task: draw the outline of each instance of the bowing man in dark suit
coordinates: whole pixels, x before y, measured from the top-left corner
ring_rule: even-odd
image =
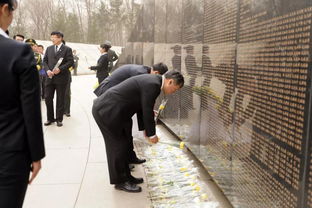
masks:
[[[17,7],[17,0],[0,0],[0,67],[1,71],[0,82],[0,175],[0,208],[21,208],[22,206],[28,183],[31,183],[38,173],[41,167],[41,160],[45,155],[42,126],[40,104],[40,94],[39,77],[33,51],[29,45],[9,39],[5,32],[12,21],[13,17],[13,12]],[[30,180],[29,178],[30,170],[32,173]]]
[[[161,63],[154,64],[152,67],[144,66],[145,65],[128,64],[122,66],[113,71],[111,75],[106,78],[105,80],[100,83],[99,87],[96,88],[94,92],[98,97],[102,94],[108,89],[114,86],[131,77],[134,76],[145,74],[158,74],[162,75],[168,71],[168,67],[164,64],[160,62]]]
[[[105,141],[108,164],[110,179],[110,184],[115,184],[115,188],[118,189],[129,192],[140,192],[142,188],[136,185],[143,182],[143,178],[136,178],[131,175],[128,164],[128,137],[127,132],[128,126],[132,123],[131,118],[136,112],[138,115],[138,122],[139,130],[144,130],[146,135],[152,143],[157,143],[158,139],[155,128],[154,113],[153,109],[155,102],[161,91],[166,95],[173,93],[182,87],[184,83],[184,79],[180,72],[174,71],[168,71],[164,76],[145,74],[132,77],[109,89],[103,94],[99,98],[95,99],[92,111],[94,117],[103,135]]]
[[[94,70],[96,70],[96,76],[98,79],[98,83],[101,83],[109,74],[109,69],[108,67],[109,63],[108,54],[109,46],[105,44],[101,44],[99,49],[101,54],[100,58],[99,58],[96,66],[93,66],[89,67],[89,69]]]
[[[114,86],[131,77],[144,74],[158,74],[162,75],[166,73],[168,69],[166,65],[162,63],[158,63],[156,64],[155,64],[151,67],[140,65],[130,64],[124,65],[115,70],[111,75],[106,78],[94,92],[97,96],[99,96],[105,92],[105,91]],[[128,157],[129,163],[134,164],[140,164],[145,162],[147,160],[143,159],[139,159],[136,154],[134,150],[132,132],[132,118],[131,120],[131,124],[129,124],[127,134],[129,138],[129,155]]]
[[[44,69],[46,70],[48,77],[46,81],[46,89],[45,99],[47,110],[47,121],[43,124],[47,125],[51,125],[55,121],[57,122],[57,126],[61,128],[62,124],[64,111],[64,104],[66,88],[70,78],[70,73],[69,69],[73,64],[73,58],[72,49],[62,43],[63,38],[63,34],[60,32],[51,32],[51,38],[53,45],[49,46],[46,50],[43,62],[44,62]],[[54,111],[53,102],[55,90],[57,95],[56,104],[56,117],[54,117]],[[60,58],[64,58],[59,66],[55,68],[55,67]]]

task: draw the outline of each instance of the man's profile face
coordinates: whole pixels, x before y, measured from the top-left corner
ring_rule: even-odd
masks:
[[[5,31],[7,30],[9,26],[12,22],[13,18],[13,13],[14,11],[17,7],[17,3],[18,2],[14,1],[12,9],[7,3],[6,3],[2,5],[1,5],[0,9],[4,8],[4,12],[0,15],[0,22],[1,20],[0,25],[1,25],[0,27]]]
[[[160,74],[159,71],[157,71],[152,68],[151,69],[150,74]]]
[[[24,38],[20,37],[21,36],[17,36],[16,35],[15,40],[20,42],[24,42]]]
[[[62,41],[62,37],[58,37],[57,35],[51,35],[51,40],[54,45],[59,45]]]
[[[165,81],[163,90],[165,95],[168,95],[173,93],[180,89],[180,85],[176,85],[174,80],[173,79],[169,79]]]
[[[38,48],[37,45],[33,44],[32,46],[31,44],[31,47],[34,52],[38,52]]]
[[[43,48],[38,46],[37,49],[37,51],[41,54],[43,54]]]

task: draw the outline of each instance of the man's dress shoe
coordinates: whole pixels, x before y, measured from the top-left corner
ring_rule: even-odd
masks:
[[[136,184],[140,184],[144,182],[143,178],[137,178],[131,175],[130,174],[129,180],[130,182]]]
[[[142,188],[136,184],[132,183],[128,181],[123,183],[117,184],[115,184],[115,189],[122,190],[127,192],[131,192],[135,193],[143,191],[142,190]]]
[[[145,160],[147,159],[141,159],[137,158],[135,159],[130,161],[129,163],[132,164],[141,164],[147,161]]]
[[[51,124],[55,121],[50,121],[48,120],[43,124],[46,126],[52,125]]]
[[[133,164],[129,164],[129,168],[131,172],[135,167]]]
[[[57,126],[59,127],[63,126],[62,122],[61,121],[57,121]]]

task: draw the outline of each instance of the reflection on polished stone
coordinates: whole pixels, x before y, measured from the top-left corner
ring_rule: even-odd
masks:
[[[155,15],[155,0],[144,0],[143,3],[143,17],[144,15],[143,22],[143,28],[142,32],[143,36],[141,40],[139,41],[146,42],[153,42],[154,40],[154,33]]]
[[[154,63],[154,43],[143,43],[143,54],[144,56],[143,61],[143,65],[150,66],[152,66]]]
[[[308,95],[311,80],[310,71],[312,1],[270,0],[251,0],[247,1],[227,0],[174,0],[149,0],[144,2],[145,7],[137,17],[137,23],[125,49],[131,63],[141,63],[164,62],[172,69],[181,71],[185,78],[185,85],[179,93],[170,97],[162,119],[167,126],[188,144],[193,153],[199,158],[232,202],[234,207],[242,207],[261,208],[266,207],[287,208],[312,207],[312,151],[307,132],[309,132],[310,106]]]
[[[182,43],[182,0],[178,0],[172,1],[167,0],[167,6],[166,21],[167,25],[166,30],[166,38],[167,43]]]
[[[157,2],[155,5],[155,16],[158,18],[155,18],[155,23],[154,27],[155,31],[155,37],[154,41],[157,43],[161,43],[166,42],[166,16],[167,0],[157,0]]]

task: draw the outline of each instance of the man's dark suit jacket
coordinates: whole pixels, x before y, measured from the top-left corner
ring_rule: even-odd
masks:
[[[37,161],[43,158],[45,155],[42,126],[40,103],[40,94],[39,77],[33,53],[30,46],[13,40],[8,39],[0,35],[0,67],[1,71],[0,82],[0,154],[11,153],[22,151],[29,152],[31,161]]]
[[[98,66],[91,66],[91,70],[96,70],[97,72],[96,71],[96,76],[99,78],[105,79],[108,75],[109,71],[108,65],[109,63],[108,56],[107,54],[103,54],[103,56],[102,54],[98,60],[97,65]]]
[[[105,92],[108,89],[114,86],[131,77],[134,76],[151,73],[150,72],[151,70],[151,68],[146,66],[140,65],[131,64],[127,64],[122,66],[117,69],[101,83],[100,84],[95,90],[94,93],[98,96],[99,96]]]
[[[103,124],[107,126],[112,132],[118,132],[123,126],[123,124],[127,123],[132,117],[136,113],[138,114],[138,118],[139,130],[145,130],[147,136],[152,136],[156,133],[155,129],[154,112],[153,110],[155,102],[161,91],[162,80],[162,76],[158,75],[146,74],[132,77],[109,89],[103,94],[94,101],[94,108],[99,114],[103,119]]]
[[[51,72],[54,68],[57,62],[60,58],[64,58],[59,68],[61,71],[58,75],[54,75],[52,79],[48,78],[47,78],[46,82],[47,86],[49,84],[67,84],[70,76],[70,73],[69,68],[74,65],[72,50],[71,48],[63,44],[62,45],[60,49],[59,49],[57,53],[55,53],[55,45],[52,45],[47,48],[46,51],[43,62],[44,62],[44,68],[46,71],[51,70]]]

